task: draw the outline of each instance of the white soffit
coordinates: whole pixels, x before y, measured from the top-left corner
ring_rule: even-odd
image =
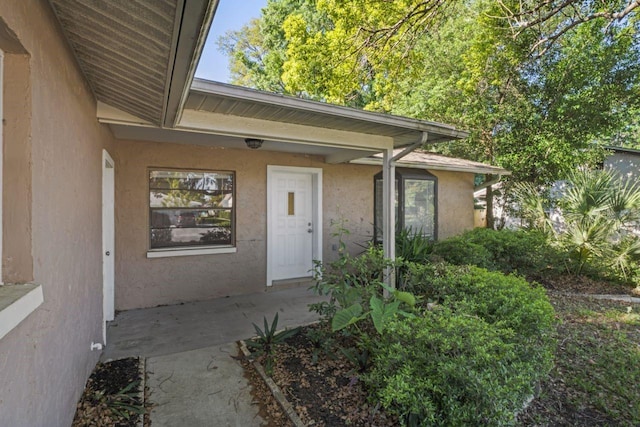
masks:
[[[131,0],[123,1],[99,0],[49,0],[55,15],[97,100],[126,112],[142,120],[158,125],[164,125],[165,121],[173,124],[185,98],[200,50],[217,3],[217,0]]]

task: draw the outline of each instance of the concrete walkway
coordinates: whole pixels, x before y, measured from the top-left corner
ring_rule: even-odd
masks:
[[[255,335],[252,322],[262,327],[264,315],[271,322],[275,313],[279,313],[278,329],[309,323],[318,318],[308,310],[308,304],[322,300],[303,287],[228,298],[121,312],[109,326],[107,333],[108,343],[101,359],[106,360],[135,356],[146,357],[149,399],[154,405],[151,414],[152,426],[157,427],[190,426],[260,426],[264,423],[258,412],[259,407],[252,402],[251,389],[239,362],[231,356],[239,355],[235,342]]]

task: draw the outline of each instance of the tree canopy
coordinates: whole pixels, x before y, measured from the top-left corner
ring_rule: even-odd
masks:
[[[470,139],[435,148],[459,156],[493,162],[513,171],[514,180],[543,184],[556,179],[579,164],[594,160],[597,153],[587,149],[595,141],[609,141],[617,135],[637,135],[640,68],[639,20],[635,12],[640,2],[616,0],[468,0],[456,2],[441,0],[269,0],[261,16],[237,32],[228,33],[219,44],[231,55],[232,82],[250,87],[377,111],[451,123],[471,131]]]

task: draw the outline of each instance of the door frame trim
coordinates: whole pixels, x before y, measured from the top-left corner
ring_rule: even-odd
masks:
[[[102,320],[103,344],[106,345],[106,322],[114,320],[115,308],[115,162],[106,150],[102,149],[102,156],[102,242],[101,246],[102,250],[103,300],[103,313]],[[112,289],[107,289],[106,282],[106,271],[108,264],[106,260],[105,248],[106,240],[111,236],[114,240],[109,244],[111,253],[110,256],[113,261],[113,270],[111,274],[113,285]],[[105,191],[108,179],[112,194],[108,199]],[[110,227],[110,232],[106,229],[107,221],[111,222]],[[111,169],[109,177],[106,172],[107,169]],[[111,304],[106,304],[108,299]],[[108,168],[107,163],[112,167]]]
[[[271,223],[272,219],[271,207],[273,174],[277,173],[289,173],[310,174],[312,178],[312,220],[313,224],[312,251],[312,261],[318,260],[322,260],[323,234],[322,211],[322,168],[300,167],[271,165],[267,165],[267,194],[266,203],[267,219],[267,251],[266,286],[272,286],[273,282],[272,249],[273,239]]]

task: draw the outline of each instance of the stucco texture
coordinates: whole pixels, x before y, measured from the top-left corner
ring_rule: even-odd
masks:
[[[323,257],[325,261],[335,259],[337,239],[333,234],[337,229],[332,223],[341,222],[350,232],[344,237],[349,248],[355,250],[372,239],[373,221],[373,176],[380,171],[380,167],[348,164],[328,165],[320,157],[271,152],[261,150],[251,151],[189,145],[135,141],[116,141],[114,153],[116,169],[116,309],[122,310],[264,291],[266,283],[267,219],[266,213],[267,165],[322,168],[323,172]],[[159,258],[148,259],[149,239],[148,168],[204,169],[236,171],[236,241],[237,253]],[[447,237],[473,227],[473,175],[445,172],[433,172],[439,179],[439,236]]]
[[[67,45],[47,2],[36,0],[3,0],[0,4],[0,17],[24,49],[24,53],[5,52],[5,67],[11,71],[12,87],[4,93],[13,93],[4,103],[4,112],[19,107],[21,114],[5,114],[4,138],[5,150],[12,156],[4,161],[5,184],[3,194],[4,264],[11,281],[33,281],[43,286],[44,303],[0,341],[0,426],[70,426],[75,410],[75,406],[99,354],[90,350],[90,343],[102,341],[101,166],[102,148],[110,149],[113,141],[109,129],[97,123],[95,101]],[[11,171],[16,171],[22,179],[17,180]],[[21,86],[21,95],[14,89]]]

